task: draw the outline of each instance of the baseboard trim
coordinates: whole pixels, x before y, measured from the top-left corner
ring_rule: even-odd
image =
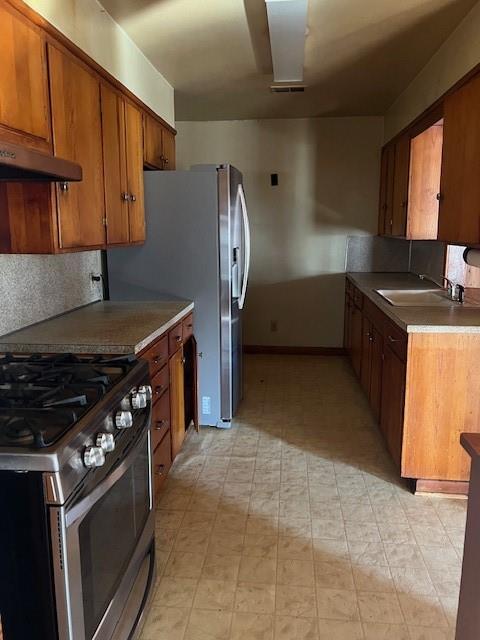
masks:
[[[469,481],[432,480],[428,479],[417,479],[416,481],[414,490],[415,494],[441,494],[460,497],[463,496],[468,496],[469,488]]]
[[[341,356],[346,355],[346,350],[341,347],[313,347],[289,346],[255,345],[244,345],[243,349],[244,353],[257,354],[284,355],[306,355],[329,356]]]

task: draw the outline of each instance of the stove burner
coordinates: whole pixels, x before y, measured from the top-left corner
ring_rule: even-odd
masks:
[[[71,354],[51,355],[36,354],[27,356],[7,354],[0,358],[0,446],[39,448],[49,446],[57,440],[117,383],[136,363],[135,356],[76,356]]]

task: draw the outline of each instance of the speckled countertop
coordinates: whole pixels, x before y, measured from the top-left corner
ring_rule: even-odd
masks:
[[[391,305],[375,292],[376,289],[416,289],[435,288],[434,284],[424,280],[423,281],[413,274],[407,273],[350,273],[346,275],[363,293],[400,327],[409,333],[480,333],[480,306],[474,306],[469,300],[468,289],[466,297],[466,305],[452,302],[450,306],[436,307],[401,307]]]
[[[188,314],[194,307],[191,301],[118,302],[104,301],[91,304],[4,336],[0,337],[0,352],[56,352],[124,354],[137,353]]]

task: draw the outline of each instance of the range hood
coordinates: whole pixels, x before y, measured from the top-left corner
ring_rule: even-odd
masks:
[[[49,155],[11,143],[0,142],[0,181],[30,181],[59,182],[82,181],[82,170],[81,166],[73,162]]]

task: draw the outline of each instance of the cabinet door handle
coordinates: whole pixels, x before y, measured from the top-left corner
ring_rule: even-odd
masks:
[[[437,201],[439,201],[439,202],[443,200],[443,194],[441,193],[437,193],[436,196]]]
[[[182,357],[181,362],[183,365],[186,363],[186,358],[184,357]]]
[[[388,340],[392,343],[402,342],[401,341],[400,339],[396,339],[390,335],[388,335]]]
[[[155,429],[157,430],[161,430],[163,426],[166,422],[165,420],[157,420],[155,424]]]
[[[159,385],[155,387],[155,394],[158,395],[164,390],[164,385]]]
[[[122,192],[121,196],[122,200],[126,202],[129,201],[130,197],[128,193],[126,192]]]
[[[161,362],[163,358],[161,357],[163,356],[154,356],[153,361],[154,364],[157,364]]]
[[[176,337],[175,335],[175,339],[177,342],[181,342],[182,340],[182,336],[178,335]]]
[[[62,182],[60,182],[59,185],[60,191],[65,192],[66,192],[69,190],[69,186],[68,182],[64,181]]]
[[[164,464],[160,464],[156,466],[155,473],[156,475],[160,476],[164,474],[165,466]]]
[[[131,194],[130,197],[130,201],[132,202],[136,202],[136,196],[133,194]]]

